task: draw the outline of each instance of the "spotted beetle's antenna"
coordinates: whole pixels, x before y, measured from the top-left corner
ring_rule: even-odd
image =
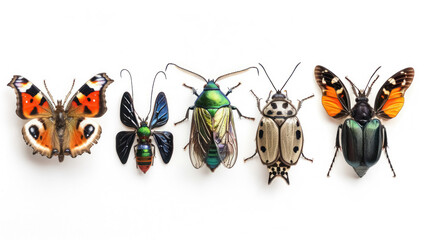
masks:
[[[216,83],[216,82],[231,76],[245,72],[251,69],[255,69],[257,70],[257,74],[259,75],[259,71],[257,67],[249,67],[247,68],[242,70],[236,71],[229,73],[223,75],[217,78],[214,82]]]
[[[153,80],[152,88],[151,91],[150,104],[150,108],[148,113],[145,119],[143,120],[146,122],[148,118],[151,111],[152,105],[152,100],[153,94],[154,84],[156,79],[158,75],[158,74],[162,73],[164,76],[166,80],[167,78],[165,72],[161,71],[159,71],[155,76]]]
[[[278,91],[270,78],[267,72],[261,63],[258,64],[261,66],[270,82],[272,85],[275,91],[278,92]]]
[[[379,77],[379,75],[377,75],[377,76],[370,86],[369,85],[369,84],[372,78],[381,67],[380,65],[374,72],[371,76],[363,92],[363,94],[365,94],[365,96],[368,96],[370,92],[372,87],[375,82]],[[366,92],[367,88],[368,88],[368,93],[364,93]],[[369,86],[369,88],[367,87]]]
[[[300,64],[302,62],[299,62],[295,67],[291,74],[282,87],[279,91],[282,91],[285,86],[292,76],[297,68]]]
[[[49,96],[53,104],[55,104],[55,102],[50,92],[47,87],[46,82],[44,79],[44,83],[45,89],[46,89]]]
[[[187,72],[185,73],[191,74],[203,80],[207,83],[208,81],[202,76],[194,72],[181,67],[173,63],[168,63],[165,68],[165,72],[167,72],[168,67],[171,65],[175,66],[177,68],[182,71]]]
[[[74,78],[71,89],[70,90],[66,96],[64,100],[64,104],[66,104],[66,102],[68,99],[68,98],[70,95],[75,83],[75,79]]]

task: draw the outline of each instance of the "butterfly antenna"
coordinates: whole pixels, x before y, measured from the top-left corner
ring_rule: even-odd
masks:
[[[301,62],[299,62],[295,67],[291,74],[284,84],[280,90],[281,92],[285,86],[292,76],[297,68],[299,66]]]
[[[68,98],[69,97],[71,93],[75,83],[75,79],[74,79],[70,90],[66,96],[64,100],[64,104],[67,102]]]
[[[153,82],[151,91],[150,104],[150,108],[148,113],[144,121],[146,122],[148,118],[151,111],[152,106],[152,102],[153,92],[155,80],[157,79],[158,74],[162,73],[164,75],[165,79],[167,79],[166,75],[164,71],[159,71],[155,76],[153,80]]]
[[[267,72],[261,63],[258,64],[261,66],[270,82],[272,85],[275,91],[278,92],[278,91],[270,78]]]
[[[217,78],[214,82],[216,83],[216,82],[229,77],[237,74],[240,74],[247,71],[251,69],[256,69],[257,71],[258,76],[259,74],[259,69],[256,67],[248,67],[248,68],[241,70],[225,74]]]
[[[352,88],[353,91],[356,97],[357,97],[359,96],[356,91],[356,90],[360,92],[359,90],[353,82],[346,76],[345,79],[351,84]]]
[[[50,92],[47,87],[46,82],[44,79],[44,83],[45,89],[46,89],[49,96],[53,104],[55,104],[55,102]]]
[[[120,76],[122,79],[122,72],[125,71],[129,74],[130,78],[131,85],[132,97],[133,98],[134,98],[133,93],[133,82],[131,72],[130,74],[129,70],[125,69],[122,69],[120,72]]]
[[[168,67],[171,65],[175,66],[177,68],[182,71],[192,75],[196,76],[196,77],[201,79],[207,83],[208,81],[202,76],[194,72],[181,67],[173,63],[168,63],[165,68],[165,72],[167,72]],[[165,73],[164,74],[165,76]]]
[[[364,95],[368,96],[371,89],[376,80],[379,78],[379,75],[377,76],[370,86],[369,84],[372,78],[381,67],[380,65],[374,72],[371,76],[364,90],[364,94],[365,93],[368,87],[368,86],[369,86],[369,89],[368,93]]]

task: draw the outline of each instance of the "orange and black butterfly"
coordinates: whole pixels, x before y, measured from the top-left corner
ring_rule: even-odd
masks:
[[[328,177],[330,172],[339,148],[342,147],[344,157],[348,164],[352,166],[359,177],[364,176],[369,168],[375,164],[379,160],[383,147],[394,176],[396,176],[387,153],[387,137],[386,130],[378,118],[390,119],[396,117],[404,104],[404,94],[411,84],[414,77],[414,69],[410,67],[402,70],[390,77],[381,87],[375,99],[374,108],[368,103],[368,97],[372,87],[378,77],[370,84],[372,78],[379,68],[373,73],[364,90],[358,89],[355,84],[346,77],[352,86],[353,93],[356,95],[356,103],[351,109],[349,95],[343,83],[336,75],[326,68],[321,66],[316,66],[314,72],[316,81],[322,90],[322,104],[329,116],[335,118],[352,117],[347,119],[338,127],[336,141],[336,151],[328,173]]]
[[[49,158],[53,156],[58,156],[59,161],[62,162],[65,155],[69,155],[73,158],[85,152],[90,153],[90,149],[93,144],[96,144],[101,134],[101,129],[100,125],[90,118],[101,117],[107,110],[105,96],[106,87],[113,82],[105,73],[100,73],[89,80],[80,88],[67,104],[65,104],[71,92],[69,92],[64,100],[64,106],[62,101],[58,100],[56,105],[53,104],[54,101],[48,89],[47,91],[51,101],[32,83],[23,77],[18,75],[14,76],[8,86],[12,87],[15,91],[17,99],[17,108],[16,112],[19,117],[23,119],[32,119],[24,125],[22,132],[25,142],[33,148],[33,154],[38,153]]]

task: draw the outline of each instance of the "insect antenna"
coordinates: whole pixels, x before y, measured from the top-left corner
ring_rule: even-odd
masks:
[[[45,89],[46,89],[49,96],[53,104],[55,104],[55,102],[50,92],[47,87],[46,82],[44,79],[44,83]]]
[[[125,69],[122,69],[120,72],[120,76],[122,79],[122,72],[125,71],[129,74],[130,78],[131,86],[132,95],[132,99],[134,99],[133,92],[133,82],[131,72],[130,74],[129,70]],[[139,115],[135,110],[134,108],[134,113],[136,114],[140,121],[143,121]]]
[[[365,97],[366,96],[368,96],[370,92],[372,87],[375,82],[379,77],[379,75],[377,75],[377,76],[370,86],[369,85],[369,84],[372,78],[381,67],[380,65],[374,72],[371,76],[364,90]],[[368,91],[365,95],[365,93],[367,89],[368,88]],[[369,86],[369,88],[367,87]]]
[[[261,66],[270,82],[272,85],[275,91],[278,92],[278,91],[270,78],[267,72],[261,63],[258,64]]]
[[[345,79],[351,84],[352,88],[353,91],[356,97],[358,97],[358,95],[356,91],[357,90],[360,94],[360,91],[352,81],[346,76]]]
[[[162,73],[164,75],[165,79],[167,79],[166,75],[164,71],[159,71],[155,76],[153,80],[152,88],[151,91],[150,104],[150,108],[148,113],[144,121],[146,122],[148,118],[151,111],[152,105],[152,100],[153,94],[154,84],[156,79],[158,75],[158,74]]]
[[[129,70],[125,69],[122,69],[120,72],[120,76],[122,79],[122,72],[125,71],[129,74],[130,78],[131,85],[132,97],[133,98],[134,98],[133,93],[133,82],[131,72],[130,74]]]
[[[301,62],[299,62],[295,67],[291,74],[284,84],[280,90],[281,92],[285,86],[292,76],[297,68],[299,66]]]
[[[165,68],[165,72],[166,72],[168,67],[171,65],[175,66],[177,68],[182,71],[187,72],[185,73],[191,74],[203,80],[207,83],[208,81],[202,76],[194,72],[181,67],[173,63],[168,63]]]
[[[231,76],[245,72],[251,69],[255,69],[257,70],[257,74],[259,75],[259,71],[257,67],[248,67],[248,68],[241,70],[225,74],[217,78],[214,82],[216,83],[216,82]]]
[[[68,99],[68,98],[70,95],[75,83],[75,79],[74,78],[71,89],[70,90],[66,96],[64,100],[64,105]]]

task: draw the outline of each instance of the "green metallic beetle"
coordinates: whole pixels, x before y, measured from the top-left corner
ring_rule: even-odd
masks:
[[[165,72],[170,64],[185,72],[196,76],[206,82],[204,89],[199,95],[193,87],[183,84],[183,86],[192,89],[194,95],[198,97],[193,106],[188,108],[184,119],[174,124],[176,125],[189,118],[189,110],[193,110],[192,122],[189,142],[185,147],[189,146],[189,153],[191,161],[194,167],[198,170],[205,163],[209,168],[213,172],[222,162],[225,167],[232,168],[236,161],[238,152],[236,135],[233,117],[232,110],[236,110],[240,118],[242,117],[253,120],[255,119],[244,116],[236,107],[232,105],[227,97],[240,83],[233,87],[225,94],[220,90],[219,86],[216,82],[227,77],[244,72],[253,68],[259,72],[256,67],[251,67],[238,71],[226,74],[219,77],[215,80],[207,80],[200,75],[171,63],[168,63]]]

